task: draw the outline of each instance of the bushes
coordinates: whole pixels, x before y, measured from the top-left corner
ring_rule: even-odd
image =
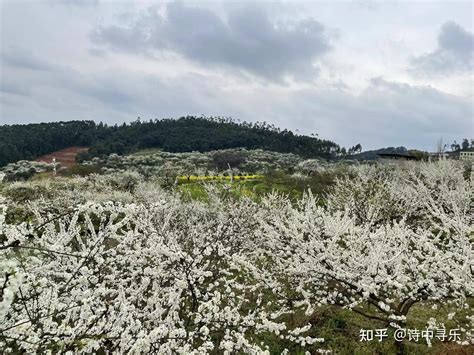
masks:
[[[246,161],[246,157],[241,154],[242,153],[231,151],[224,151],[222,152],[218,152],[214,154],[212,158],[214,167],[220,170],[226,170],[230,168],[237,168],[241,165]]]
[[[11,163],[1,169],[3,177],[2,181],[18,181],[27,180],[36,174],[44,172],[49,172],[53,171],[53,165],[48,163],[31,161],[26,161],[22,160],[15,163]]]
[[[78,164],[71,167],[66,170],[61,171],[60,175],[67,176],[85,176],[93,174],[97,174],[101,172],[101,167],[97,165],[82,165]]]

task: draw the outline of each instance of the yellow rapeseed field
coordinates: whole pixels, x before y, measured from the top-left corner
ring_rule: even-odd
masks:
[[[190,176],[178,176],[177,178],[179,183],[191,182],[210,181],[221,181],[226,180],[230,181],[231,180],[231,176],[227,176],[221,175],[217,176],[197,175],[192,175]],[[251,180],[260,179],[264,177],[263,175],[237,175],[232,177],[234,181],[235,180]]]

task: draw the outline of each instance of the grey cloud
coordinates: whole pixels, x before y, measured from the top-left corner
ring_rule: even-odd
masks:
[[[55,0],[50,3],[56,4],[60,3],[68,5],[82,6],[86,6],[97,5],[99,2],[99,0],[63,0],[57,1],[59,0]]]
[[[108,54],[107,53],[105,50],[96,48],[90,48],[89,47],[88,52],[91,56],[100,57],[104,57]]]
[[[41,59],[29,52],[18,48],[8,48],[10,49],[3,50],[0,54],[0,61],[3,67],[7,65],[13,67],[26,69],[38,71],[48,71],[53,70],[54,66],[47,62]]]
[[[2,104],[4,123],[45,121],[71,119],[90,119],[112,123],[134,120],[138,115],[144,119],[180,116],[190,114],[220,115],[248,121],[265,120],[284,128],[297,129],[303,134],[318,133],[320,137],[330,139],[347,146],[360,142],[367,149],[385,146],[401,146],[434,149],[436,140],[441,136],[447,141],[457,140],[472,129],[472,107],[469,100],[444,93],[430,87],[416,86],[388,81],[381,78],[373,78],[366,90],[361,95],[354,95],[343,89],[326,89],[313,87],[297,90],[283,90],[275,86],[261,85],[246,89],[221,90],[223,83],[214,77],[203,74],[186,74],[167,80],[154,75],[124,70],[118,75],[114,70],[88,73],[80,73],[71,69],[63,68],[43,74],[33,71],[22,71],[17,78],[20,82],[28,82],[31,93],[18,104],[17,95],[3,95]]]
[[[0,92],[6,93],[7,94],[11,94],[21,96],[27,96],[30,94],[29,90],[21,85],[17,85],[13,83],[7,82],[5,80],[1,80],[3,81],[0,81]]]
[[[41,86],[56,90],[70,90],[85,96],[89,96],[102,103],[126,111],[131,104],[131,98],[123,93],[118,86],[109,81],[102,83],[98,77],[91,76],[87,79],[81,74],[67,66],[54,64],[25,50],[17,48],[2,52],[0,56],[3,66],[2,68],[5,72],[5,78],[0,83],[0,91],[6,93],[26,96],[32,95],[35,88]],[[19,72],[12,74],[9,69],[33,71],[32,75],[28,75],[27,72]],[[29,82],[31,90],[24,88],[24,82]],[[14,84],[16,78],[21,84]]]
[[[83,86],[76,90],[84,95],[98,100],[101,104],[123,112],[133,114],[135,100],[132,96],[120,89],[114,87],[104,86],[103,83],[94,83],[87,86]],[[73,82],[73,87],[75,84]]]
[[[123,82],[118,83],[113,80],[116,75],[103,75],[99,73],[94,75],[81,73],[67,66],[53,64],[26,51],[2,52],[2,79],[0,83],[0,99],[4,100],[5,111],[10,101],[22,95],[24,103],[17,110],[21,111],[28,107],[30,111],[30,117],[19,118],[19,122],[28,121],[38,114],[42,114],[41,108],[69,118],[68,109],[74,115],[78,110],[85,112],[89,111],[94,112],[96,107],[100,106],[114,112],[134,115],[135,108],[132,96],[121,88]],[[48,113],[42,120],[49,120],[52,114]],[[11,101],[18,105],[18,101]],[[86,119],[85,115],[80,119]]]
[[[276,81],[281,80],[286,74],[298,79],[311,79],[317,71],[313,61],[330,50],[330,39],[322,25],[314,19],[309,18],[291,22],[274,22],[262,8],[250,7],[235,9],[228,12],[226,20],[222,19],[209,9],[187,6],[177,2],[168,4],[166,8],[166,15],[162,16],[151,10],[147,14],[140,17],[127,27],[111,26],[98,29],[92,36],[95,41],[116,49],[150,54],[156,51],[171,51],[177,53],[190,60],[203,64],[235,68]]]
[[[297,128],[306,133],[317,132],[322,137],[332,139],[344,145],[353,145],[360,142],[365,150],[389,146],[398,146],[403,145],[409,148],[415,147],[434,151],[436,141],[442,136],[445,141],[457,140],[473,129],[472,117],[473,109],[470,100],[444,93],[433,88],[387,81],[381,78],[375,78],[361,95],[355,95],[339,90],[315,90],[311,89],[294,92],[291,96],[287,105],[280,105],[278,100],[273,100],[272,111],[277,111],[281,118],[276,117],[272,119],[283,125],[291,117],[291,128]]]
[[[388,133],[399,139],[408,139],[416,142],[417,137],[422,141],[430,137],[432,143],[440,136],[460,136],[472,128],[472,122],[473,108],[469,100],[445,93],[428,86],[416,86],[403,83],[390,82],[381,78],[377,78],[372,80],[370,85],[360,98],[362,103],[370,105],[370,110],[375,113],[373,122],[383,123],[378,127]]]
[[[412,59],[412,69],[415,73],[422,74],[449,74],[459,72],[466,72],[474,70],[474,35],[463,28],[454,22],[447,22],[441,28],[438,38],[438,48],[432,52],[416,57]]]

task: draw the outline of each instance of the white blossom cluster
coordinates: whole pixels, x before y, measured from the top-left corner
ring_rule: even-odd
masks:
[[[0,205],[0,348],[5,352],[89,352],[107,351],[117,353],[269,353],[271,336],[313,351],[325,346],[312,325],[286,322],[287,316],[301,311],[310,316],[319,306],[330,304],[343,307],[393,327],[403,327],[414,304],[446,305],[465,311],[474,292],[472,246],[473,227],[470,222],[469,197],[472,185],[464,176],[463,167],[453,162],[441,161],[434,163],[407,164],[403,167],[355,167],[347,178],[339,179],[324,204],[309,193],[296,203],[285,196],[270,193],[257,202],[245,198],[235,199],[210,188],[208,202],[188,201],[141,180],[136,173],[13,184],[3,189]],[[31,186],[43,192],[27,201],[15,202],[15,192]],[[474,317],[466,317],[463,327],[470,338]],[[25,217],[18,218],[20,206]]]
[[[238,169],[234,170],[234,174],[241,173],[255,173],[264,174],[270,171],[281,169],[286,170],[296,168],[303,159],[297,155],[289,153],[281,153],[261,150],[261,149],[252,150],[240,149],[229,149],[202,153],[198,152],[174,153],[159,151],[145,151],[138,153],[125,156],[120,156],[116,154],[112,154],[104,158],[94,158],[90,161],[84,162],[87,165],[93,164],[103,167],[103,172],[113,172],[127,170],[134,170],[146,175],[164,175],[168,174],[183,175],[189,174],[200,175],[212,175],[217,173],[213,161],[214,156],[224,153],[229,153],[238,155],[242,157],[242,162]]]
[[[22,160],[17,162],[8,164],[0,169],[0,182],[3,180],[10,181],[27,179],[36,174],[47,171],[53,171],[54,167],[52,163],[51,164],[43,162]]]
[[[304,334],[310,327],[294,331],[279,319],[290,311],[283,303],[284,299],[274,295],[274,291],[255,277],[248,256],[254,250],[258,205],[248,200],[223,201],[217,195],[207,204],[196,202],[183,202],[177,197],[160,191],[150,203],[86,202],[68,210],[56,211],[57,204],[31,203],[32,223],[9,224],[2,218],[2,239],[0,285],[3,285],[0,315],[0,347],[6,352],[78,351],[87,353],[104,350],[122,353],[207,353],[213,351],[232,353],[240,351],[248,353],[266,353],[268,345],[257,341],[258,334],[272,333],[299,344],[312,344],[321,340]]]
[[[412,305],[425,302],[435,302],[465,309],[469,306],[466,300],[474,294],[473,271],[473,226],[470,220],[472,212],[469,207],[472,184],[463,175],[463,166],[446,160],[433,163],[419,163],[402,167],[362,166],[352,171],[357,175],[339,180],[334,190],[327,198],[327,206],[322,207],[317,198],[308,193],[295,207],[286,197],[274,196],[264,201],[266,210],[262,212],[262,243],[261,250],[265,250],[266,258],[272,259],[273,270],[266,276],[272,279],[277,271],[285,283],[290,283],[300,297],[299,303],[307,305],[309,313],[316,305],[333,304],[350,309],[371,319],[383,321],[395,327],[404,325]]]

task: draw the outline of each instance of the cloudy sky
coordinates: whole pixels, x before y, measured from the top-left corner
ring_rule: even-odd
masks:
[[[474,137],[474,36],[474,10],[472,1],[377,1],[373,0],[292,2],[208,1],[135,1],[89,0],[0,0],[0,123],[5,124],[84,119],[115,123],[132,121],[139,116],[143,119],[200,115],[229,116],[242,121],[265,121],[306,134],[314,133],[345,146],[361,143],[364,149],[395,146],[433,150],[440,136],[446,142]]]

